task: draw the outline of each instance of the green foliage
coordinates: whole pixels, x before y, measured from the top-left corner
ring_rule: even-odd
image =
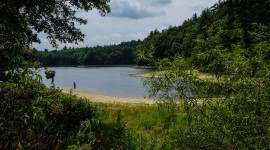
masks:
[[[185,110],[184,121],[174,123],[181,124],[170,133],[169,140],[176,140],[170,149],[269,149],[270,126],[269,109],[269,42],[270,25],[269,20],[265,19],[265,15],[269,15],[269,1],[237,1],[228,0],[221,1],[213,7],[202,12],[201,16],[193,18],[184,22],[182,26],[171,28],[155,34],[150,35],[143,41],[142,46],[151,45],[156,49],[151,50],[152,57],[148,61],[157,65],[159,69],[154,77],[159,77],[150,79],[145,83],[151,86],[150,94],[158,97],[165,102],[172,101],[181,104]],[[161,44],[170,41],[178,45],[176,50],[171,44],[161,45],[167,49],[160,49]],[[147,54],[148,49],[136,49],[142,54]],[[159,38],[165,36],[170,38],[163,38],[161,42]],[[176,116],[173,112],[171,116]],[[164,54],[169,53],[170,56]],[[210,74],[202,74],[206,72]]]
[[[75,22],[82,24],[86,24],[87,21],[81,18],[76,16],[76,12],[82,10],[88,11],[96,8],[99,10],[101,15],[104,15],[110,11],[108,4],[108,0],[97,1],[91,0],[77,0],[76,2],[68,0],[69,1],[58,1],[52,0],[39,1],[33,0],[17,2],[13,1],[5,0],[0,3],[1,24],[0,28],[1,34],[1,49],[3,44],[13,38],[20,39],[27,47],[33,42],[39,42],[39,39],[37,37],[37,33],[44,32],[53,45],[57,47],[57,42],[75,42],[82,41],[84,36],[75,26]]]
[[[128,65],[133,64],[135,63],[134,59],[133,54],[138,44],[142,43],[139,39],[138,41],[122,42],[121,44],[117,45],[102,46],[98,46],[90,48],[86,47],[85,48],[65,49],[57,51],[56,50],[48,52],[47,51],[41,52],[43,51],[36,51],[36,55],[35,59],[40,62],[47,66],[60,65]]]
[[[92,104],[87,100],[70,95],[62,94],[60,90],[54,89],[47,89],[43,84],[35,83],[35,91],[28,89],[30,88],[19,89],[14,85],[1,85],[1,89],[0,122],[0,149],[15,149],[19,148],[26,149],[65,149],[70,148],[95,149],[124,148],[128,137],[125,133],[125,122],[123,122],[120,115],[114,120],[100,118]]]
[[[172,63],[169,59],[164,59],[159,63],[160,69],[157,73],[159,78],[153,78],[148,81],[151,87],[152,94],[156,95],[165,101],[171,100],[178,101],[182,104],[185,110],[184,120],[189,125],[179,126],[172,134],[176,141],[174,146],[181,149],[213,149],[217,148],[224,149],[266,149],[270,146],[268,141],[270,136],[269,127],[270,127],[269,108],[269,73],[270,66],[267,58],[269,54],[269,26],[258,24],[254,24],[253,30],[249,32],[249,39],[254,42],[246,49],[245,45],[231,45],[231,48],[225,48],[218,44],[213,48],[207,49],[203,52],[194,56],[201,61],[207,61],[205,66],[207,71],[212,73],[211,77],[202,79],[194,66],[195,59],[188,60],[181,57],[176,57]],[[219,41],[221,37],[217,36],[215,41]]]
[[[109,118],[102,118],[99,120],[87,120],[83,122],[82,123],[79,131],[76,136],[76,142],[75,144],[68,147],[68,149],[124,149],[130,145],[129,140],[128,142],[129,135],[125,133],[125,125],[126,123],[124,122],[120,113],[119,112],[117,116],[115,119]]]
[[[53,142],[51,141],[60,139],[47,136],[42,138],[44,136],[45,132],[49,133],[48,131],[57,127],[57,124],[51,125],[53,119],[49,118],[47,113],[53,114],[53,111],[45,110],[52,105],[48,105],[49,101],[45,101],[42,103],[46,103],[46,107],[40,107],[39,104],[46,92],[41,91],[46,91],[45,86],[32,80],[29,80],[34,84],[30,87],[28,86],[20,87],[23,85],[18,85],[10,83],[4,83],[4,85],[1,85],[1,111],[0,115],[1,129],[1,141],[0,145],[1,149],[15,149],[20,147],[29,149],[42,146],[41,145],[46,143],[48,149],[51,145],[55,146],[55,141]],[[54,132],[53,136],[58,137],[57,132]],[[58,108],[57,111],[63,113]]]

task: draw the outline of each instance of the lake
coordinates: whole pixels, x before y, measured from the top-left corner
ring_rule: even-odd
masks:
[[[48,70],[55,70],[56,74],[54,80],[55,86],[64,89],[69,89],[73,88],[73,83],[76,82],[76,90],[87,91],[96,93],[100,94],[116,96],[136,98],[140,98],[147,97],[147,87],[143,86],[143,77],[130,76],[130,74],[134,74],[149,71],[149,69],[138,68],[128,67],[48,67]],[[46,79],[45,74],[43,69],[41,73],[43,77],[43,81],[46,86],[50,86],[51,79]]]

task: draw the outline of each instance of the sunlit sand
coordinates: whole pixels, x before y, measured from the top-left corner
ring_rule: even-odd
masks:
[[[63,89],[63,93],[71,94],[76,96],[85,98],[92,102],[112,103],[137,103],[154,104],[155,102],[155,100],[146,98],[142,99],[143,98],[132,98],[122,97],[112,96],[100,94],[95,93],[91,92],[82,91],[74,90],[71,91],[66,89]]]

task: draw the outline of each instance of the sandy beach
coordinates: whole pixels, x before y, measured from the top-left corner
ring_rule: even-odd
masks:
[[[150,99],[144,98],[146,99],[134,98],[121,97],[105,95],[89,92],[84,91],[72,90],[72,95],[75,95],[79,97],[83,97],[87,99],[92,102],[112,103],[134,103],[132,104],[141,103],[149,104],[153,104],[156,102],[152,99]],[[71,90],[63,89],[63,93],[65,93],[69,94]]]

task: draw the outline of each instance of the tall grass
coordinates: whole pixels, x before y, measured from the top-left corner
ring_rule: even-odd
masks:
[[[181,105],[174,103],[172,106],[172,103],[167,103],[145,104],[110,104],[98,103],[95,104],[97,108],[103,116],[103,120],[115,120],[120,114],[122,120],[126,122],[126,137],[129,137],[130,142],[132,146],[128,147],[131,149],[162,149],[164,148],[169,149],[173,147],[175,140],[173,137],[173,134],[177,128],[176,124],[180,125],[183,120],[183,108]]]

